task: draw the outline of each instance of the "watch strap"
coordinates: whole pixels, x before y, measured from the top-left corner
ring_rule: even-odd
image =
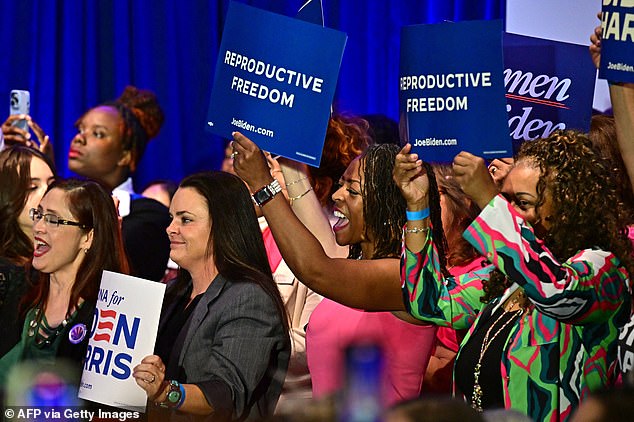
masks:
[[[181,406],[184,399],[184,388],[178,381],[174,380],[169,380],[166,387],[167,390],[165,400],[161,402],[155,403],[159,406],[165,408],[177,408]]]
[[[274,179],[272,182],[253,193],[252,198],[255,204],[261,207],[274,198],[277,194],[281,192],[282,190],[281,186],[277,179]]]

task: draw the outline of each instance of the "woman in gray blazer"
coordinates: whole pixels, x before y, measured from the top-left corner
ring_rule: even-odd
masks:
[[[168,286],[164,300],[155,353],[145,358],[134,370],[135,380],[146,391],[150,401],[169,412],[164,415],[174,419],[196,415],[215,420],[254,420],[272,414],[279,396],[286,372],[290,353],[287,318],[282,300],[273,279],[250,195],[244,183],[234,175],[221,172],[193,174],[182,181],[170,206],[172,221],[167,230],[170,240],[170,256],[180,267],[178,278]]]

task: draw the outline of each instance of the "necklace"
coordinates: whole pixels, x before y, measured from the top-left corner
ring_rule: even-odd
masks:
[[[489,347],[495,339],[515,318],[523,313],[524,309],[521,307],[513,311],[509,311],[504,308],[502,314],[492,324],[487,331],[483,340],[478,361],[474,368],[474,383],[471,404],[472,408],[479,412],[483,412],[482,404],[482,400],[484,393],[479,383],[479,379],[482,361],[485,354]],[[508,314],[510,316],[491,336],[491,332],[498,322],[502,321]],[[519,303],[519,298],[516,296],[510,304],[509,308],[513,307]]]

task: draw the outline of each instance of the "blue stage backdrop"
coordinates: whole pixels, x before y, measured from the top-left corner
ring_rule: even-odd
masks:
[[[178,181],[185,175],[196,171],[218,168],[223,157],[223,140],[207,133],[204,128],[214,71],[228,0],[198,0],[186,1],[158,0],[113,0],[109,1],[75,0],[54,1],[38,0],[0,0],[0,39],[4,51],[0,58],[0,98],[5,98],[5,112],[0,117],[3,121],[9,113],[9,92],[13,89],[25,89],[31,91],[31,115],[51,137],[55,145],[56,160],[60,175],[69,176],[66,161],[69,143],[75,133],[74,122],[87,109],[101,102],[116,98],[127,84],[155,91],[166,113],[166,121],[158,137],[150,143],[135,177],[135,187],[140,190],[151,180],[160,178]],[[504,17],[505,0],[381,0],[323,0],[325,25],[348,34],[334,106],[336,110],[359,114],[382,113],[396,119],[398,115],[399,36],[402,26],[451,20],[500,19]],[[305,0],[250,0],[243,3],[293,17]]]

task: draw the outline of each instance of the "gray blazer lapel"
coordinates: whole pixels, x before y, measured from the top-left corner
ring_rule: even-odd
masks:
[[[214,279],[196,306],[191,316],[191,319],[187,330],[187,334],[183,343],[179,359],[179,365],[182,365],[184,358],[191,343],[194,335],[209,312],[210,307],[220,294],[227,282],[219,273]]]

